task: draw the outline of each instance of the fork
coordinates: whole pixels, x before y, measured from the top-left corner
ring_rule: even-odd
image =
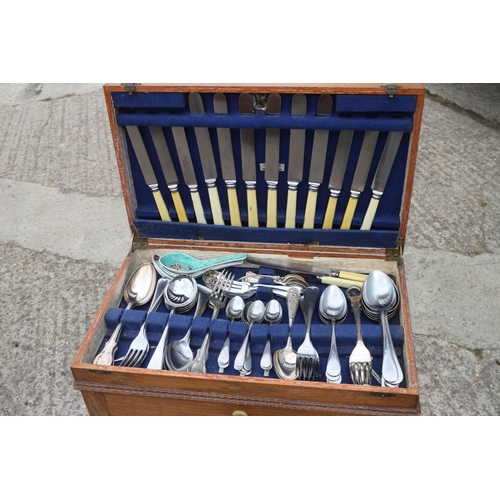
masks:
[[[167,284],[170,280],[166,278],[160,278],[157,283],[153,299],[147,312],[146,319],[142,325],[138,334],[133,341],[119,366],[128,367],[139,367],[142,363],[147,355],[150,347],[146,330],[146,324],[147,316],[152,312],[156,311],[160,304],[163,297],[163,294]]]
[[[297,350],[297,378],[303,380],[314,380],[318,378],[320,374],[319,362],[320,360],[319,355],[312,343],[310,337],[311,323],[315,305],[319,292],[319,287],[308,287],[303,292],[300,302],[306,325],[306,333],[304,341]]]
[[[225,270],[218,275],[217,280],[208,299],[209,304],[213,307],[212,320],[216,319],[221,309],[225,307],[228,297],[228,295],[234,280],[234,274],[230,274]],[[189,372],[206,373],[206,367],[205,363],[208,358],[208,354],[210,342],[210,330],[208,329],[204,340],[193,361],[188,366],[185,370]]]
[[[360,313],[361,309],[361,289],[355,286],[352,286],[345,292],[349,300],[355,317],[357,333],[357,343],[350,356],[349,363],[351,378],[354,384],[361,385],[371,385],[372,373],[372,357],[365,345],[362,338]]]
[[[211,293],[208,300],[213,309],[212,320],[216,319],[221,309],[225,308],[227,301],[229,293],[233,284],[234,278],[234,274],[230,274],[225,270],[218,275],[217,280]]]

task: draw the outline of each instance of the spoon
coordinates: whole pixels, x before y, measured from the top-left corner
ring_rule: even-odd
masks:
[[[154,292],[155,287],[156,275],[154,267],[149,263],[144,263],[137,267],[125,285],[123,296],[127,304],[126,311],[134,307],[146,304],[151,298]],[[93,360],[93,364],[109,366],[113,365],[114,361],[114,354],[116,350],[119,338],[122,328],[122,322],[120,321],[105,345],[103,349]]]
[[[169,324],[172,317],[175,313],[186,312],[192,308],[196,300],[198,293],[198,289],[194,278],[187,276],[180,276],[174,278],[168,283],[164,293],[164,301],[166,306],[170,313],[167,322],[155,351],[147,367],[149,369],[156,369],[160,370],[164,369],[166,365],[165,358],[165,348],[168,341]],[[172,301],[169,297],[172,291],[182,289],[183,297],[189,287],[191,290],[191,296],[187,296],[183,302]],[[182,280],[185,283],[177,283]]]
[[[270,325],[281,322],[283,314],[282,307],[280,303],[275,299],[271,299],[266,306],[264,320]],[[268,333],[266,344],[263,353],[261,360],[260,366],[264,371],[264,376],[268,376],[270,371],[273,366],[271,348],[271,340],[270,333]]]
[[[191,325],[184,337],[182,339],[169,343],[166,348],[165,359],[167,366],[170,370],[179,371],[186,371],[188,366],[193,360],[193,353],[189,345],[194,318],[201,316],[207,307],[209,295],[202,291],[200,291],[198,295],[198,299],[196,308]]]
[[[383,385],[394,387],[399,385],[403,379],[403,373],[395,352],[390,331],[388,320],[388,310],[392,314],[395,314],[399,299],[397,291],[391,279],[384,273],[380,271],[372,271],[368,276],[362,288],[362,297],[365,308],[365,313],[369,313],[366,309],[372,312],[377,312],[382,329],[383,335],[383,350],[382,379]]]
[[[237,354],[234,363],[235,370],[240,371],[240,374],[245,375],[250,374],[252,369],[251,362],[251,356],[249,356],[247,351],[251,351],[250,346],[250,334],[253,324],[257,323],[261,323],[264,318],[265,312],[265,305],[261,300],[257,300],[249,303],[245,308],[243,315],[244,319],[249,325],[248,329],[241,347]]]
[[[226,307],[226,318],[231,321],[231,325],[236,319],[238,321],[242,319],[243,312],[245,305],[244,300],[239,296],[234,296],[228,303]],[[229,366],[230,354],[230,327],[229,327],[226,338],[218,358],[219,373],[223,373],[225,368]]]
[[[330,285],[324,291],[321,296],[319,303],[319,314],[322,321],[326,323],[331,323],[332,332],[331,333],[331,340],[330,353],[327,361],[326,372],[326,381],[332,383],[341,383],[341,366],[336,343],[335,330],[335,325],[344,321],[347,314],[347,301],[345,296],[341,289],[335,285]]]
[[[273,357],[276,374],[282,379],[293,380],[297,378],[296,363],[297,354],[292,348],[292,340],[291,335],[292,327],[300,301],[300,289],[293,287],[288,290],[286,298],[288,313],[288,323],[289,323],[287,344],[284,349],[276,350]]]

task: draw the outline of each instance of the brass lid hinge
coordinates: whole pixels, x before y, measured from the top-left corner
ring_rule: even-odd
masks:
[[[389,96],[391,98],[395,95],[400,87],[400,86],[392,84],[391,85],[387,85],[384,87],[386,91],[386,92]]]
[[[138,84],[139,85],[141,84],[139,83],[124,83],[122,84],[125,88],[125,90],[130,96],[136,89]]]
[[[403,252],[404,246],[404,239],[402,238],[398,238],[397,246],[394,248],[388,248],[386,249],[385,260],[388,261],[395,261],[399,264],[402,263]]]
[[[148,238],[138,236],[137,232],[135,228],[133,228],[132,251],[132,252],[138,250],[143,249],[147,249],[148,247]]]

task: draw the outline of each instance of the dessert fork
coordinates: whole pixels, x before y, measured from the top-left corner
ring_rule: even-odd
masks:
[[[306,335],[304,341],[297,350],[297,378],[303,380],[314,380],[318,378],[320,374],[319,362],[320,360],[319,355],[314,347],[310,338],[310,334],[312,318],[316,301],[319,291],[319,287],[309,287],[304,290],[300,303],[304,315],[306,326]]]
[[[349,365],[352,382],[358,385],[370,385],[372,377],[372,357],[365,345],[362,338],[360,313],[361,309],[361,289],[355,286],[351,286],[346,292],[347,297],[349,300],[355,317],[357,333],[357,343],[350,356],[349,361]]]

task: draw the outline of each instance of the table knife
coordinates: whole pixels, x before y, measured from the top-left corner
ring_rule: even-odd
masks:
[[[226,185],[229,207],[231,226],[241,226],[240,212],[236,188],[236,175],[230,128],[217,128],[217,132],[221,167],[222,175]],[[217,114],[223,114],[227,115],[228,111],[226,97],[222,92],[214,95],[214,112]]]
[[[345,130],[340,132],[329,184],[330,195],[323,223],[323,229],[332,229],[333,225],[336,207],[339,195],[341,191],[345,172],[349,156],[353,135],[353,131]]]
[[[349,281],[356,281],[358,285],[366,280],[367,276],[366,274],[335,270],[323,266],[305,262],[298,262],[294,259],[290,259],[262,257],[247,254],[245,260],[248,263],[266,267],[290,272],[291,273],[304,273],[308,275],[314,276],[320,279],[327,279],[334,278]]]
[[[161,193],[159,190],[157,180],[138,127],[134,126],[125,126],[141,170],[146,183],[151,190],[158,210],[162,221],[171,221],[168,210]]]
[[[285,224],[285,228],[295,228],[296,222],[296,212],[297,194],[298,184],[302,181],[303,173],[305,138],[305,129],[291,129],[290,134],[290,142],[288,168],[288,192]],[[303,94],[295,94],[292,99],[292,104],[291,115],[305,115],[307,111],[307,97]]]
[[[371,186],[372,192],[371,200],[361,226],[360,230],[370,230],[377,210],[380,199],[383,194],[387,181],[393,166],[396,155],[400,145],[403,134],[403,132],[390,132],[385,145]]]
[[[268,128],[266,131],[265,171],[265,178],[268,190],[267,203],[267,210],[266,227],[277,228],[277,191],[279,175],[279,153],[280,129],[276,128]],[[267,109],[266,111],[268,115],[276,115],[281,113],[281,96],[278,94],[269,94],[267,102]]]
[[[183,175],[185,182],[189,189],[197,222],[199,223],[206,224],[207,222],[204,215],[204,211],[198,189],[198,184],[193,165],[184,128],[180,127],[173,127],[171,128]]]
[[[375,148],[379,134],[379,131],[366,131],[364,137],[360,153],[351,186],[350,196],[342,222],[340,229],[350,229],[357,204],[360,194],[364,190],[368,174],[372,161]]]
[[[259,227],[258,212],[256,189],[257,184],[256,179],[256,162],[255,153],[254,130],[241,128],[240,132],[242,167],[242,176],[246,186],[247,198],[248,227]],[[253,99],[250,93],[242,93],[239,97],[239,114],[249,115],[254,114]]]
[[[162,127],[156,126],[150,126],[150,130],[164,176],[167,182],[167,186],[170,191],[177,214],[179,222],[189,222],[185,210],[178,188],[178,179],[165,138]]]
[[[217,175],[217,171],[208,129],[204,127],[194,127],[195,134],[205,179],[207,185],[213,220],[214,224],[220,225],[224,225],[221,206],[219,196],[216,185]],[[199,93],[190,93],[188,99],[190,110],[192,114],[205,114],[202,98]]]
[[[308,191],[303,228],[314,228],[314,221],[316,213],[317,196],[319,188],[323,180],[327,150],[330,130],[315,130],[314,135],[308,186]],[[333,107],[333,98],[329,95],[320,95],[317,107],[317,116],[331,116]]]

